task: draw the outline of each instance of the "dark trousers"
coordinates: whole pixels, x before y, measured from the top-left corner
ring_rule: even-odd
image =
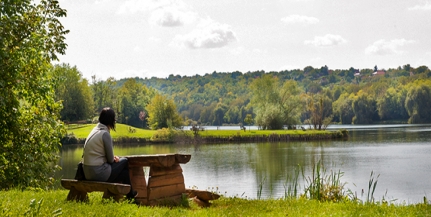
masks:
[[[120,183],[127,184],[131,185],[131,182],[129,172],[128,166],[128,162],[127,158],[120,158],[119,162],[115,162],[111,164],[111,174],[107,181],[107,182],[116,183]],[[133,192],[132,185],[131,188],[131,189],[127,197],[133,197]]]

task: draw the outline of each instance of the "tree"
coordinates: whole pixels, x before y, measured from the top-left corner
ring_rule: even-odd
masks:
[[[55,65],[53,71],[53,75],[58,81],[58,85],[56,85],[55,91],[56,95],[55,99],[62,102],[63,108],[60,113],[62,120],[72,121],[85,120],[89,118],[93,115],[94,111],[94,105],[92,96],[92,92],[86,79],[82,78],[82,74],[78,70],[76,66],[72,67],[68,64],[61,64],[59,65]]]
[[[136,127],[142,127],[142,122],[139,116],[140,112],[145,110],[150,101],[155,94],[155,91],[146,87],[146,86],[139,83],[134,79],[128,79],[122,86],[119,91],[118,97],[120,101],[120,105],[118,109],[119,113],[117,118],[120,123],[124,123]]]
[[[326,96],[322,94],[317,94],[319,95],[314,95],[308,96],[307,109],[309,114],[309,118],[308,120],[313,127],[314,129],[319,130],[326,129],[326,128],[330,123],[332,119],[332,103],[328,96]]]
[[[413,85],[409,88],[406,99],[405,103],[405,107],[410,117],[408,121],[409,124],[426,123],[431,122],[431,90],[430,86],[422,83],[418,85]]]
[[[177,111],[173,100],[168,100],[164,95],[156,94],[147,107],[148,115],[148,122],[149,126],[153,129],[158,129],[172,127],[179,127],[183,125],[182,120]]]
[[[354,114],[352,106],[353,98],[353,96],[349,96],[349,94],[348,93],[344,93],[340,95],[340,96],[333,104],[333,112],[336,117],[338,117],[339,121],[343,124],[352,124],[352,120],[355,114]]]
[[[58,149],[60,145],[60,139],[65,133],[64,127],[59,121],[60,103],[54,100],[54,90],[55,80],[49,75],[52,60],[58,60],[57,55],[65,53],[66,45],[64,36],[68,33],[57,18],[66,16],[66,11],[60,8],[58,1],[44,0],[33,3],[29,0],[19,1],[4,1],[0,2],[0,121],[0,189],[6,189],[16,186],[23,187],[27,186],[40,187],[50,183],[53,179],[47,178],[59,167],[56,166]]]
[[[408,116],[407,112],[404,106],[404,101],[406,101],[402,99],[402,94],[397,92],[396,88],[390,87],[382,97],[378,98],[377,103],[378,113],[380,117],[381,120],[405,120],[409,117]]]
[[[360,90],[357,95],[353,100],[352,105],[353,111],[355,115],[351,121],[355,124],[371,124],[373,120],[374,113],[376,113],[376,104],[375,100],[371,98],[368,94],[364,93]]]
[[[252,123],[253,125],[253,119],[252,114],[247,114],[245,120],[244,118],[244,123],[245,123],[249,126],[249,130],[250,132],[250,127]]]
[[[116,83],[115,79],[112,77],[108,78],[106,81],[98,80],[97,79],[95,75],[91,76],[92,80],[93,100],[95,105],[95,111],[94,109],[95,114],[98,114],[102,109],[106,107],[117,108],[119,107],[118,102]]]
[[[264,129],[282,129],[285,124],[290,127],[299,123],[299,119],[303,105],[300,98],[301,91],[297,84],[294,80],[288,80],[281,86],[278,81],[278,78],[269,75],[265,75],[260,78],[258,78],[253,81],[250,88],[251,88],[253,94],[252,101],[256,115],[255,119],[257,124]]]

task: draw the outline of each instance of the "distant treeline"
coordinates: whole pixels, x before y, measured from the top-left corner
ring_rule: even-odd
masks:
[[[77,101],[63,105],[62,120],[74,121],[96,117],[97,111],[106,106],[114,107],[118,113],[118,121],[132,126],[158,128],[153,121],[150,127],[147,122],[154,116],[163,116],[160,120],[167,120],[166,126],[172,124],[173,118],[156,113],[157,109],[150,111],[151,101],[157,94],[164,95],[166,101],[172,102],[184,125],[257,125],[265,129],[278,129],[284,126],[293,127],[298,124],[309,124],[318,129],[323,128],[330,123],[354,124],[391,123],[431,123],[431,70],[426,66],[412,67],[408,64],[396,68],[380,69],[376,66],[371,69],[329,69],[326,65],[320,68],[306,67],[302,69],[267,72],[263,71],[245,72],[214,72],[209,74],[190,76],[171,75],[166,78],[132,78],[117,80],[110,78],[104,81],[93,76],[91,82],[86,81],[75,67],[64,64],[54,67],[59,71],[73,70],[77,81],[68,80],[68,84],[76,83],[76,89],[84,89],[81,99],[75,94],[68,99]],[[63,94],[58,94],[58,100],[67,101],[66,97],[73,91],[73,87],[65,87]]]

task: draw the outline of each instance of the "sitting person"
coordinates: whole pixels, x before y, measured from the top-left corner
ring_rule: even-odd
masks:
[[[119,158],[118,156],[114,156],[112,138],[109,133],[111,129],[115,131],[115,121],[116,123],[115,112],[110,108],[104,108],[101,112],[99,118],[99,122],[90,133],[85,142],[83,157],[83,168],[86,179],[92,181],[99,181],[115,183],[131,184],[128,166],[128,162],[127,158]],[[129,199],[133,199],[138,193],[131,188],[130,192],[125,196]]]

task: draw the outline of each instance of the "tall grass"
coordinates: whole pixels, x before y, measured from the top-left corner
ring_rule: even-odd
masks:
[[[372,170],[371,172],[369,181],[368,190],[366,202],[369,203],[374,203],[374,194],[380,173],[377,177],[374,177],[374,173]]]
[[[297,198],[299,195],[298,196],[299,191],[298,190],[299,184],[298,179],[299,181],[300,166],[299,166],[296,168],[295,169],[293,178],[288,175],[284,184],[283,183],[284,191],[284,198],[287,199]]]
[[[328,172],[321,161],[313,165],[311,175],[305,175],[304,169],[299,165],[295,169],[294,176],[288,176],[284,184],[284,199],[300,198],[304,198],[321,201],[340,202],[345,201],[358,202],[362,203],[363,201],[358,198],[356,191],[355,193],[350,189],[345,189],[346,182],[342,182],[341,179],[345,173],[340,170],[336,171],[332,170]],[[380,174],[376,178],[374,171],[372,171],[369,179],[367,196],[365,199],[364,203],[369,204],[373,204],[376,202],[374,196]],[[304,187],[302,194],[299,184],[300,177],[303,181]],[[382,202],[386,202],[383,195]]]

